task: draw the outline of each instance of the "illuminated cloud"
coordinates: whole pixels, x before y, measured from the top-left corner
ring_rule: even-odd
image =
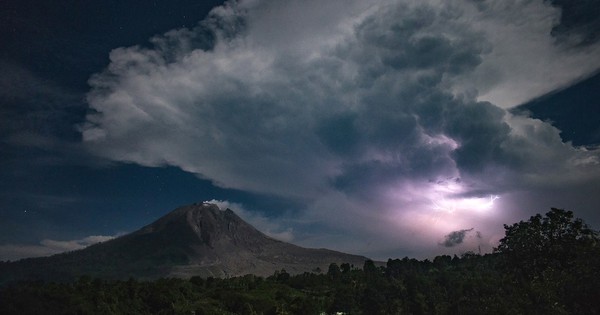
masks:
[[[489,250],[501,229],[501,224],[512,221],[516,213],[507,210],[524,191],[545,192],[563,184],[582,185],[599,182],[598,152],[574,147],[560,139],[559,130],[542,121],[509,114],[505,109],[566,84],[597,69],[600,63],[590,56],[599,53],[597,44],[568,50],[553,40],[550,31],[560,17],[560,11],[541,0],[498,4],[478,1],[328,1],[326,6],[320,1],[253,1],[231,2],[217,8],[195,28],[174,30],[152,39],[152,49],[136,46],[112,50],[108,68],[90,79],[89,105],[93,111],[81,127],[84,141],[93,153],[114,160],[149,166],[172,165],[207,179],[219,186],[292,199],[305,204],[304,211],[287,219],[289,226],[294,228],[294,240],[307,245],[373,253],[395,250],[433,252],[442,236],[470,225],[481,231]],[[308,225],[322,224],[322,236],[314,237]]]

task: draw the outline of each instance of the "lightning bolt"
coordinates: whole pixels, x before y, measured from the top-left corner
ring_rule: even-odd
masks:
[[[433,205],[433,209],[439,211],[444,211],[450,213],[454,213],[458,209],[463,209],[480,210],[492,208],[494,201],[500,198],[498,195],[490,195],[488,200],[486,203],[485,198],[477,198],[454,200],[448,200],[442,197],[436,200],[431,200]]]

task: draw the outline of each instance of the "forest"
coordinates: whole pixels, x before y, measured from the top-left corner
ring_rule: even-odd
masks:
[[[72,282],[21,282],[9,284],[0,288],[0,314],[287,314],[600,314],[600,240],[598,232],[590,228],[570,211],[554,209],[544,215],[535,215],[528,220],[505,226],[505,237],[501,239],[493,253],[481,255],[470,252],[457,256],[438,256],[431,260],[401,259],[390,259],[383,265],[368,260],[361,266],[331,264],[328,269],[295,275],[280,270],[265,278],[249,275],[225,279],[193,277],[189,279],[166,278],[152,281],[130,280],[108,280],[84,276]]]

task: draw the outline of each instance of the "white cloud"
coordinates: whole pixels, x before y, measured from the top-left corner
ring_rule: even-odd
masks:
[[[598,153],[563,143],[556,128],[538,120],[509,115],[505,108],[555,89],[599,68],[598,45],[566,48],[554,42],[549,32],[558,19],[558,11],[540,0],[496,3],[465,1],[330,1],[325,5],[318,1],[243,1],[217,8],[196,28],[175,30],[154,38],[155,48],[127,47],[111,51],[109,68],[91,78],[88,102],[97,113],[89,114],[82,130],[84,141],[94,153],[111,159],[149,166],[172,165],[211,180],[219,186],[289,198],[305,204],[304,213],[286,219],[287,227],[239,207],[238,214],[271,235],[290,238],[292,229],[296,242],[319,247],[358,248],[363,252],[392,251],[396,248],[425,252],[439,250],[439,240],[451,232],[473,227],[492,243],[503,224],[513,221],[514,213],[475,212],[470,205],[486,203],[490,196],[500,196],[493,208],[510,205],[524,191],[545,191],[564,185],[571,187],[593,183],[600,175],[593,161],[598,161]],[[438,182],[460,177],[458,190],[440,192]],[[309,236],[309,224],[321,224],[327,234],[318,239]],[[207,30],[217,38],[211,49],[200,43]],[[439,211],[439,203],[451,204],[454,211]]]
[[[0,245],[0,260],[9,260],[14,261],[25,258],[48,256],[60,253],[82,249],[96,243],[108,241],[116,237],[114,236],[93,235],[77,240],[62,241],[47,239],[42,240],[39,245],[11,244]]]
[[[481,65],[473,74],[467,77],[464,85],[474,84],[481,94],[479,99],[489,101],[504,108],[517,106],[533,98],[570,84],[574,81],[594,73],[600,66],[600,44],[575,49],[566,43],[561,43],[551,36],[552,27],[559,23],[561,13],[559,9],[551,6],[551,1],[485,1],[480,4],[481,11],[474,14],[473,26],[483,31],[492,45],[492,49]]]

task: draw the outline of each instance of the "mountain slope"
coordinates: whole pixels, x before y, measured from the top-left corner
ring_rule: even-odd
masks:
[[[221,210],[214,204],[202,203],[178,208],[153,223],[127,235],[77,251],[42,258],[26,259],[0,266],[0,283],[23,279],[68,280],[84,274],[111,279],[121,279],[133,277],[150,279],[169,276],[177,277],[204,276],[224,277],[251,274],[264,276],[271,275],[277,270],[283,269],[292,274],[313,271],[316,267],[326,271],[330,263],[349,263],[360,267],[367,258],[324,249],[309,249],[272,239],[242,220],[231,210]]]

